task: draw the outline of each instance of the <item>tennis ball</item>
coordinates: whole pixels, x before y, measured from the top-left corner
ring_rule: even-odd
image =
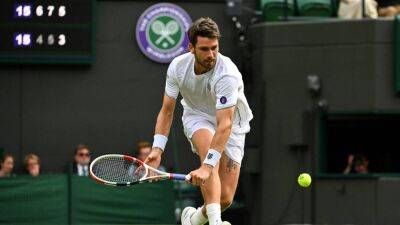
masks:
[[[299,175],[298,180],[299,185],[303,187],[307,187],[311,184],[312,180],[310,175],[307,173],[303,173]]]

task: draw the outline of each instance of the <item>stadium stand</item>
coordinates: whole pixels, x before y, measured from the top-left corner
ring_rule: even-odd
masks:
[[[331,0],[297,0],[298,11],[300,16],[322,17],[331,17],[334,11],[333,8]]]
[[[261,0],[261,7],[263,14],[263,20],[266,21],[278,21],[283,20],[288,16],[294,16],[295,14],[295,4],[293,0],[287,0],[287,4],[284,0]]]

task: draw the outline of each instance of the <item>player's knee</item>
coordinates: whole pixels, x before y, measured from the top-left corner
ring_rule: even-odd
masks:
[[[233,197],[227,196],[222,196],[220,202],[221,206],[221,210],[223,211],[227,209],[231,206],[233,201]]]

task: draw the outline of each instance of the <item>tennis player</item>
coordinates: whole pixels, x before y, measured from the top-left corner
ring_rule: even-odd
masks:
[[[212,225],[230,224],[221,220],[221,212],[229,207],[232,203],[238,182],[241,162],[244,154],[245,135],[250,131],[249,122],[253,116],[244,94],[244,87],[241,74],[233,62],[227,57],[219,53],[219,45],[220,33],[217,25],[211,18],[200,18],[192,24],[188,32],[190,42],[189,47],[190,52],[177,57],[172,61],[168,69],[162,107],[158,114],[152,150],[145,162],[155,168],[159,166],[163,152],[167,142],[177,97],[180,92],[183,98],[181,102],[184,109],[182,120],[184,128],[184,132],[192,146],[192,150],[199,155],[202,164],[198,169],[191,172],[191,184],[200,186],[205,205],[197,209],[190,207],[185,208],[182,213],[181,220],[183,225],[201,225],[207,222]]]

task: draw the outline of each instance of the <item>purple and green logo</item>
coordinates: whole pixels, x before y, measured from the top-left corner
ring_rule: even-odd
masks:
[[[170,63],[172,59],[186,52],[189,42],[187,32],[192,22],[190,16],[180,7],[174,4],[166,3],[159,3],[148,8],[140,17],[136,26],[136,39],[141,50],[146,56],[155,61],[161,63]]]
[[[223,95],[220,99],[221,104],[226,104],[227,100],[228,99],[224,96]]]

